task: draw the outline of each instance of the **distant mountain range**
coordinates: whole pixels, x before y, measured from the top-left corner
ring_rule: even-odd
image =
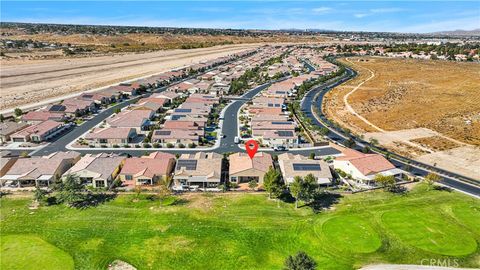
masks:
[[[476,29],[470,30],[460,30],[446,31],[442,31],[430,33],[431,34],[441,35],[460,36],[480,36],[480,28]]]

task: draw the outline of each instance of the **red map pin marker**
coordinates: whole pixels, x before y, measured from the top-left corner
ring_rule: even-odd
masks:
[[[254,140],[249,140],[245,143],[246,151],[252,160],[255,155],[259,147],[258,143]]]

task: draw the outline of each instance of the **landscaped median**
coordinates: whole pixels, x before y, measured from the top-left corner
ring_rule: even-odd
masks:
[[[265,193],[196,193],[160,199],[159,194],[125,194],[98,206],[81,210],[62,205],[42,206],[37,209],[28,209],[33,199],[23,195],[19,196],[9,195],[1,197],[1,259],[0,266],[1,270],[16,269],[104,269],[115,260],[122,260],[140,269],[163,269],[173,267],[179,269],[281,269],[287,256],[304,251],[316,261],[320,269],[355,269],[368,264],[388,263],[420,265],[424,259],[444,259],[458,262],[459,267],[480,267],[478,242],[480,238],[480,204],[478,200],[456,192],[428,188],[423,184],[419,184],[406,194],[397,194],[381,191],[342,196],[327,194],[321,200],[323,210],[316,215],[308,205],[296,209],[293,202],[270,200]]]

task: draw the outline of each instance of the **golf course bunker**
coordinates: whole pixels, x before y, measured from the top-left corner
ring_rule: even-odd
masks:
[[[380,237],[374,230],[367,221],[357,216],[338,216],[340,217],[335,217],[328,220],[322,225],[322,234],[329,244],[330,244],[341,250],[356,253],[370,253],[374,252],[381,247],[382,242]]]
[[[69,254],[36,236],[30,235],[8,235],[6,236],[2,236],[1,245],[1,250],[0,269],[5,270],[15,269],[32,270],[42,269],[57,270],[66,270],[74,268],[74,263],[72,258]]]
[[[385,213],[382,217],[382,221],[385,227],[396,235],[402,241],[417,248],[430,252],[443,255],[456,256],[465,256],[475,252],[477,248],[477,244],[469,232],[458,225],[446,216],[441,214],[440,210],[435,210],[412,209],[405,211],[390,211]]]

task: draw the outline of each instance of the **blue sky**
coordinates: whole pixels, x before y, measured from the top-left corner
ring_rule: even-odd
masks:
[[[1,0],[1,21],[83,24],[194,27],[260,29],[287,29],[291,28],[368,31],[411,32],[419,33],[448,30],[480,28],[480,4],[479,0],[462,2],[456,1],[337,1],[207,1],[93,1],[7,1]]]

